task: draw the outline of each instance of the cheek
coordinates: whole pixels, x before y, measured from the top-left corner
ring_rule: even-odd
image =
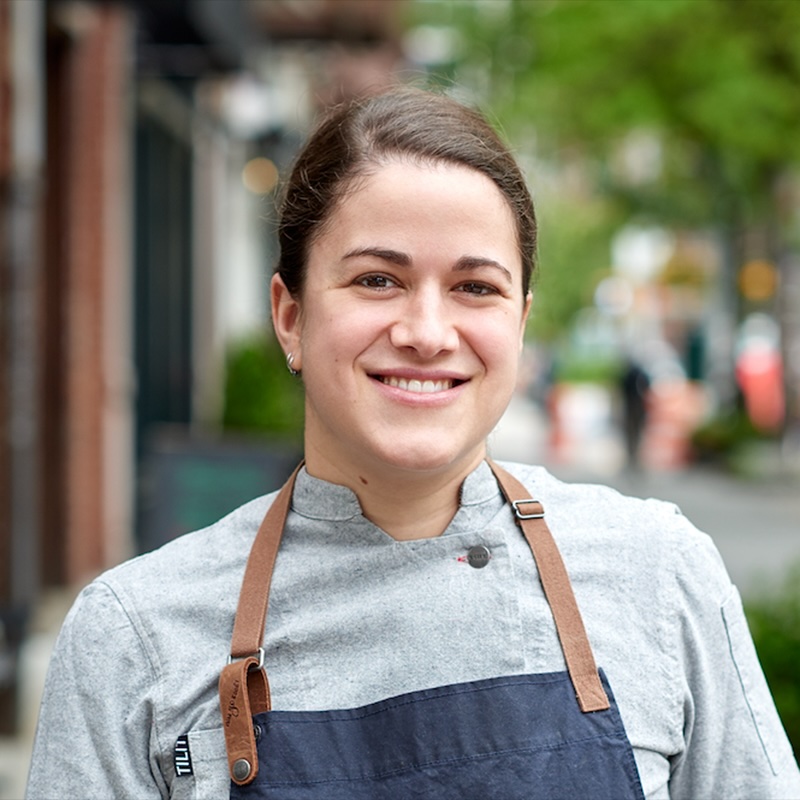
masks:
[[[350,313],[343,303],[339,308],[333,307],[318,308],[314,314],[308,315],[307,319],[314,320],[303,327],[303,353],[306,364],[310,360],[328,368],[353,359],[379,339],[387,325],[387,315],[379,309],[362,309],[357,313]]]
[[[487,320],[484,324],[472,326],[470,330],[470,341],[474,349],[486,366],[496,370],[508,371],[517,369],[520,353],[520,329],[521,321],[512,315],[508,315],[499,319]]]

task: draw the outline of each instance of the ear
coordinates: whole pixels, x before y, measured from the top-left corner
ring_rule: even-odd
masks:
[[[526,296],[521,322],[519,341],[519,349],[521,353],[524,345],[524,336],[529,315],[531,310],[532,302],[532,293],[529,291]]]
[[[274,274],[271,280],[271,305],[273,326],[284,353],[294,355],[293,368],[300,370],[302,366],[301,341],[301,310],[299,302],[290,293],[279,274]]]

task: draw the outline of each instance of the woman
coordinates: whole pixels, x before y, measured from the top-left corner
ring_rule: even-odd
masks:
[[[800,777],[757,661],[739,601],[711,542],[667,504],[623,498],[607,488],[563,485],[540,468],[487,462],[486,439],[511,398],[528,310],[536,231],[531,200],[512,156],[481,117],[444,97],[403,88],[335,111],[322,122],[300,155],[288,184],[280,225],[281,260],[272,282],[273,322],[291,371],[301,376],[306,390],[305,464],[279,494],[257,499],[216,524],[106,573],[83,592],[64,625],[48,678],[29,786],[29,797],[90,797],[449,798],[607,797],[778,798],[800,796]]]

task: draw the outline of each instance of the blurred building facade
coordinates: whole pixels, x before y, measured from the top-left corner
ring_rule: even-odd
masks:
[[[258,219],[269,213],[274,185],[244,188],[241,169],[256,156],[283,169],[321,106],[389,84],[403,67],[396,0],[129,0],[125,2],[86,2],[82,0],[0,0],[0,727],[14,728],[14,654],[38,594],[48,587],[75,586],[137,551],[136,518],[141,464],[151,436],[164,425],[211,430],[218,419],[225,343],[232,334],[267,324],[271,241]]]

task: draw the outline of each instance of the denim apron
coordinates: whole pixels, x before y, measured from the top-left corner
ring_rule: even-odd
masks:
[[[271,711],[262,644],[271,577],[291,499],[296,471],[276,498],[258,532],[249,557],[239,601],[229,662],[220,679],[220,701],[231,779],[231,800],[479,800],[568,799],[619,800],[644,797],[630,744],[605,674],[598,670],[563,562],[544,519],[544,509],[511,474],[490,461],[490,466],[530,546],[555,623],[568,670],[561,672],[505,676],[407,693],[357,708],[325,711]]]

